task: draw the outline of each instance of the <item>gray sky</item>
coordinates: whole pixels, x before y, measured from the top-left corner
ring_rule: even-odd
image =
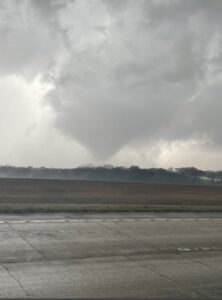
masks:
[[[53,167],[73,167],[89,163],[98,164],[110,163],[127,166],[134,164],[144,167],[168,167],[193,166],[204,169],[222,169],[222,135],[221,130],[222,96],[222,0],[49,0],[0,0],[0,134],[1,138],[0,151],[0,164],[44,166]]]

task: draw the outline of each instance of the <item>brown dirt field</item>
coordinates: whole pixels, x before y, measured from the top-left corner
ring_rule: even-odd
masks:
[[[20,206],[33,205],[110,205],[132,205],[181,206],[222,206],[222,186],[209,186],[160,184],[134,183],[93,182],[85,181],[61,180],[47,180],[25,179],[0,179],[0,205]]]

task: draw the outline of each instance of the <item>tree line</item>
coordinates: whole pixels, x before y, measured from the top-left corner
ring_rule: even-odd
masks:
[[[218,184],[222,183],[222,171],[207,171],[199,170],[193,167],[164,169],[162,168],[141,168],[137,166],[125,167],[116,167],[109,165],[96,167],[92,166],[84,166],[70,169],[52,168],[48,168],[42,167],[38,168],[30,167],[16,167],[6,165],[8,166],[0,166],[0,178],[24,178],[47,179],[79,180],[107,181],[128,182],[172,183],[181,184]]]

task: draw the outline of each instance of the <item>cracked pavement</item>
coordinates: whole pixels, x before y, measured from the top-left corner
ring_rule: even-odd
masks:
[[[45,297],[112,298],[131,297],[152,298],[156,297],[177,298],[222,298],[222,214],[213,215],[195,214],[190,215],[186,214],[133,214],[106,214],[72,215],[68,214],[56,215],[27,215],[22,216],[4,215],[0,216],[0,297],[6,298]]]

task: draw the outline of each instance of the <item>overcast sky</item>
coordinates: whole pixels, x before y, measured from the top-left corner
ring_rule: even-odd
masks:
[[[122,166],[138,165],[142,167],[170,167],[193,166],[204,169],[222,169],[222,0],[44,0],[0,0],[0,165],[63,167],[69,168],[90,163],[97,165],[109,163]]]

